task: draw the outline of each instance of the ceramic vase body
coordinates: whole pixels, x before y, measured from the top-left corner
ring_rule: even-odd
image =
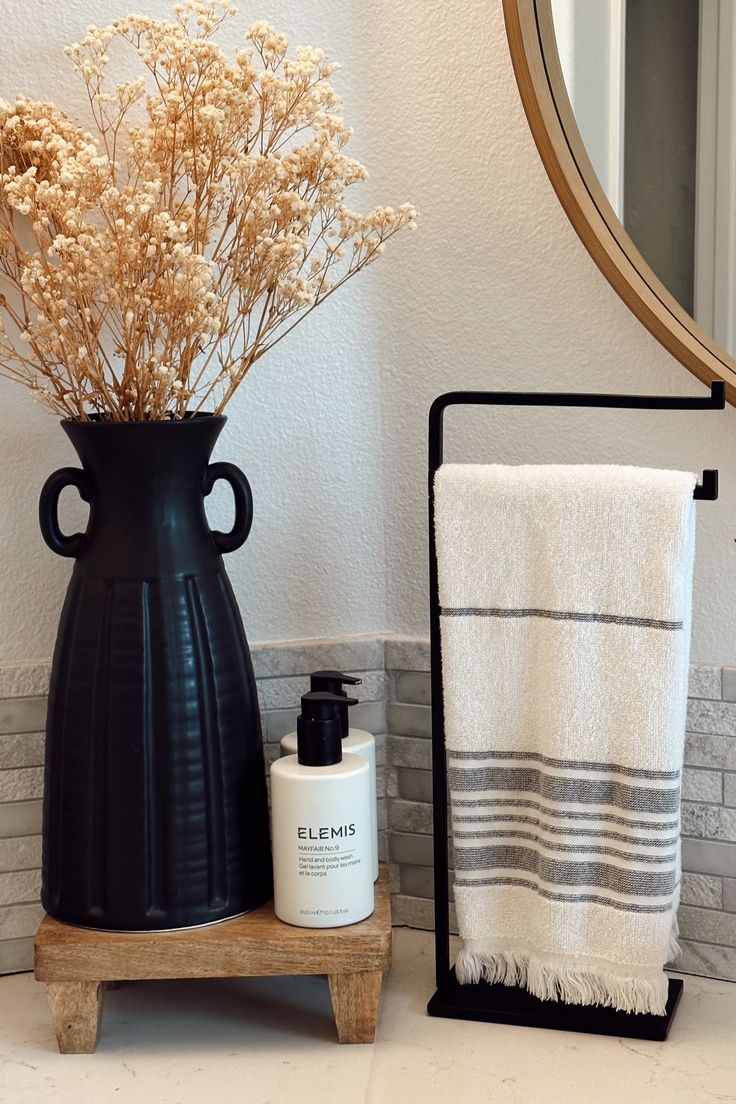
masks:
[[[107,930],[164,930],[214,922],[258,907],[271,896],[272,884],[266,784],[259,710],[249,649],[222,557],[247,539],[251,517],[250,489],[242,473],[230,464],[208,464],[225,417],[200,416],[180,421],[143,423],[62,422],[84,466],[57,471],[46,483],[40,501],[40,527],[51,549],[76,559],[60,622],[50,684],[45,766],[42,902],[48,914],[62,921]],[[230,534],[210,531],[203,502],[218,477],[230,481],[235,496],[236,520]],[[86,533],[63,536],[55,512],[61,489],[73,483],[91,505]]]

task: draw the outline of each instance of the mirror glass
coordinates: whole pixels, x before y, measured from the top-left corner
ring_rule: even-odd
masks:
[[[736,0],[551,0],[558,54],[576,121],[592,165],[616,215],[645,260],[681,306],[731,354],[736,354]]]

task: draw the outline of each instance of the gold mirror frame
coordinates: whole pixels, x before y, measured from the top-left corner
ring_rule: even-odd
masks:
[[[736,361],[680,306],[658,278],[624,230],[606,196],[587,155],[568,96],[557,49],[551,0],[503,0],[504,18],[513,67],[527,119],[538,150],[553,187],[571,223],[599,269],[634,314],[655,337],[683,365],[704,383],[719,379],[725,382],[728,402],[736,406]]]

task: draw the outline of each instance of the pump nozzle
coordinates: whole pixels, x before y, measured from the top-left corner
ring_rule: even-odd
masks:
[[[301,713],[297,720],[297,750],[299,762],[309,766],[325,766],[340,762],[342,758],[341,740],[342,736],[342,712],[347,713],[347,707],[357,704],[357,700],[325,691],[310,691],[301,697]]]
[[[358,704],[358,699],[348,698],[346,694],[338,694],[328,691],[311,691],[301,696],[302,716],[306,719],[332,719],[337,713],[339,708]]]
[[[363,679],[333,670],[324,670],[312,673],[310,680],[310,689],[313,691],[328,691],[337,694],[344,694],[342,687],[344,685],[360,685]]]
[[[349,722],[347,704],[347,694],[342,685],[349,685],[354,686],[363,684],[361,678],[333,670],[324,670],[312,673],[310,680],[310,690],[314,692],[328,692],[340,696],[342,705],[340,713],[342,729],[342,738],[348,737],[349,729]]]

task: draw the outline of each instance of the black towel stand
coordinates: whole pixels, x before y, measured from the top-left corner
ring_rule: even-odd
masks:
[[[683,981],[671,977],[666,1013],[662,1016],[621,1012],[609,1008],[542,1001],[521,988],[485,983],[460,985],[450,964],[448,805],[440,641],[440,612],[434,520],[434,476],[443,461],[443,422],[445,410],[451,406],[550,406],[671,410],[725,409],[725,383],[713,381],[709,397],[698,398],[686,397],[529,392],[456,391],[443,394],[434,401],[429,412],[428,473],[431,696],[432,737],[436,991],[426,1007],[431,1016],[531,1026],[660,1041],[665,1039],[682,993]],[[715,500],[718,496],[718,471],[706,470],[694,493],[694,499]]]

